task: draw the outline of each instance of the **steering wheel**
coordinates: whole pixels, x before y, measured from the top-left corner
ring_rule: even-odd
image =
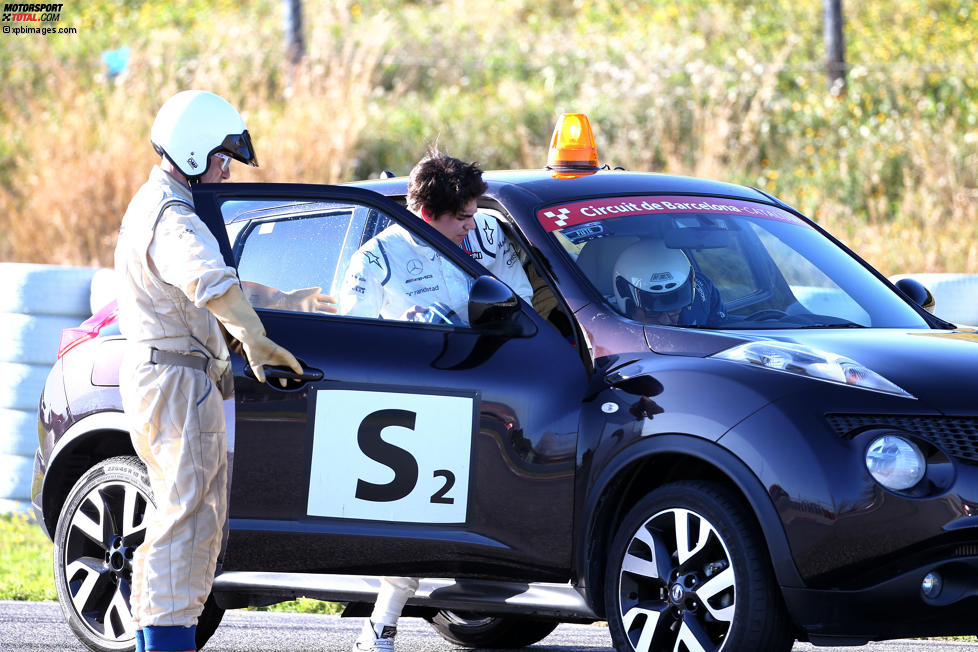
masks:
[[[752,313],[745,318],[745,321],[767,321],[784,319],[789,317],[787,313],[783,311],[775,309],[765,309]]]

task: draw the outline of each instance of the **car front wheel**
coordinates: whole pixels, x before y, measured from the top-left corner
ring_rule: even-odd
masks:
[[[56,592],[68,625],[82,643],[98,652],[133,650],[135,641],[135,629],[129,605],[131,586],[133,553],[144,540],[147,519],[154,507],[145,468],[139,458],[128,456],[108,459],[94,466],[79,479],[69,494],[59,519],[54,538],[54,566]],[[210,596],[199,619],[197,629],[197,649],[201,648],[216,629],[224,612]]]
[[[770,652],[788,652],[793,644],[790,622],[756,523],[744,504],[718,485],[702,482],[683,482],[666,485],[645,496],[627,515],[615,535],[605,579],[605,601],[609,626],[616,649],[654,652],[679,650],[725,652],[764,650]]]
[[[441,637],[454,644],[466,647],[491,649],[500,648],[519,648],[531,645],[543,639],[553,631],[559,623],[549,619],[535,619],[512,616],[493,616],[454,611],[442,610],[428,620]]]

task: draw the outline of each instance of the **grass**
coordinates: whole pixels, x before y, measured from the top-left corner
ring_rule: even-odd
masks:
[[[274,604],[266,607],[257,608],[258,611],[306,613],[331,615],[342,613],[345,605],[341,603],[322,601],[301,597],[296,600]]]
[[[52,544],[32,519],[23,514],[0,515],[0,600],[29,600],[33,601],[56,600],[52,567]]]

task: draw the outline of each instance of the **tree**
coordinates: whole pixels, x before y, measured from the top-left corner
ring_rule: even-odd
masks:
[[[292,66],[296,66],[301,60],[304,55],[304,45],[302,19],[302,0],[284,0],[285,18],[285,39],[286,59]]]
[[[846,70],[844,40],[843,33],[842,0],[823,0],[824,32],[828,85],[831,92],[838,95],[844,94],[846,90]]]

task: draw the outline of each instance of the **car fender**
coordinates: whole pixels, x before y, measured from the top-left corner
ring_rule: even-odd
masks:
[[[50,454],[41,490],[41,504],[47,531],[53,534],[66,496],[79,477],[92,466],[103,459],[124,454],[135,454],[129,436],[128,423],[122,411],[102,411],[84,417],[70,426],[56,443]]]
[[[640,470],[659,460],[688,460],[699,469],[698,478],[719,481],[737,489],[752,511],[760,526],[778,583],[782,586],[804,587],[800,574],[794,564],[780,518],[768,493],[753,472],[737,457],[717,443],[695,436],[683,434],[663,434],[642,439],[622,450],[605,464],[589,482],[575,547],[575,576],[581,579],[580,587],[587,592],[589,601],[600,615],[604,613],[602,585],[606,561],[606,549],[618,524],[633,503],[621,504],[622,498],[637,490],[635,486]],[[644,477],[643,493],[655,488],[657,480]],[[663,484],[675,478],[657,481]]]

